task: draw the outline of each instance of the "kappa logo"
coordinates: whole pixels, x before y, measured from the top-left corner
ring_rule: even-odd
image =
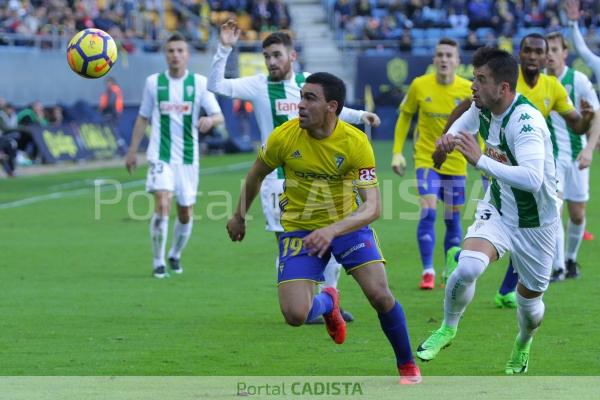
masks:
[[[544,103],[546,108],[549,108],[551,102],[550,98],[546,98],[548,97],[544,98]]]
[[[531,132],[535,129],[529,125],[524,125],[521,130],[520,132],[522,133],[526,133]]]
[[[458,106],[462,101],[463,100],[459,98],[455,98],[454,101],[456,106]]]
[[[432,102],[432,98],[428,96],[429,97],[426,97],[424,101],[429,103]]]
[[[346,157],[339,155],[335,158],[336,167],[339,169],[343,163]]]
[[[526,112],[525,114],[521,114],[518,120],[518,122],[528,120],[533,118],[528,114]]]
[[[291,156],[292,159],[297,159],[302,158],[302,156],[299,150],[296,150]]]

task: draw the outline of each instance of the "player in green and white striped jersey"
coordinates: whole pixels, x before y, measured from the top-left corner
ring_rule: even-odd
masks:
[[[580,57],[582,58],[588,67],[592,69],[596,79],[596,82],[600,82],[600,56],[594,54],[587,45],[579,29],[578,22],[580,17],[579,0],[565,0],[565,7],[568,19],[568,25],[575,49]],[[592,234],[584,229],[583,240],[591,240],[594,238]],[[597,145],[596,149],[600,149],[600,146]]]
[[[225,79],[225,68],[228,57],[239,38],[240,31],[235,20],[229,20],[221,26],[219,43],[208,78],[208,89],[215,93],[252,102],[261,136],[261,142],[265,144],[272,131],[281,124],[298,116],[298,104],[300,100],[300,91],[309,73],[303,72],[294,72],[292,64],[297,59],[291,38],[287,33],[277,32],[270,34],[262,43],[263,53],[268,74],[257,74],[253,76],[234,79]],[[278,169],[269,174],[262,183],[260,195],[263,211],[267,222],[266,229],[277,234],[283,231],[280,221],[279,195],[283,192],[283,171]],[[340,115],[340,119],[354,124],[366,123],[377,127],[380,121],[376,114],[350,109],[344,107]],[[324,272],[325,286],[336,287],[341,267],[332,257]]]
[[[167,71],[149,76],[146,81],[139,113],[134,128],[131,142],[126,159],[126,167],[130,173],[137,165],[136,153],[149,121],[152,129],[147,154],[149,166],[146,185],[147,191],[154,193],[156,208],[150,224],[153,254],[153,274],[157,278],[168,276],[165,265],[165,250],[168,231],[168,222],[173,192],[177,199],[177,218],[174,225],[172,246],[168,257],[171,270],[176,273],[182,273],[183,269],[180,262],[181,253],[191,234],[193,219],[193,207],[197,196],[199,164],[198,131],[206,134],[213,126],[223,123],[223,116],[219,105],[213,93],[209,92],[206,87],[206,77],[191,73],[187,69],[189,54],[188,46],[183,35],[176,33],[170,37],[165,45],[165,50],[168,67]],[[199,118],[201,107],[206,111],[207,116]]]
[[[556,161],[558,187],[559,195],[567,202],[569,215],[566,239],[557,251],[558,267],[553,272],[552,281],[561,280],[565,278],[576,278],[579,274],[579,267],[576,261],[578,250],[582,240],[585,228],[585,214],[586,204],[589,199],[589,168],[600,133],[600,104],[596,93],[590,80],[582,73],[567,66],[566,61],[568,54],[568,44],[560,32],[552,32],[546,36],[548,43],[548,52],[547,71],[549,75],[556,76],[566,89],[571,100],[579,112],[582,100],[588,103],[595,113],[589,132],[589,141],[586,135],[578,135],[570,129],[563,118],[555,112],[551,112],[550,117],[554,156]],[[560,223],[559,230],[564,229]]]
[[[544,314],[543,293],[548,287],[555,250],[555,236],[559,221],[554,161],[549,130],[542,114],[524,97],[516,92],[519,67],[516,60],[505,51],[484,46],[474,54],[472,61],[474,67],[473,104],[450,128],[447,134],[438,139],[437,150],[448,153],[456,147],[470,163],[493,179],[483,200],[479,202],[474,222],[468,230],[456,269],[448,280],[445,293],[445,313],[443,325],[418,347],[417,356],[424,360],[432,360],[441,349],[449,345],[456,333],[460,317],[474,296],[475,282],[491,261],[499,260],[508,250],[519,276],[517,288],[517,308],[519,331],[509,360],[504,371],[508,374],[527,372],[530,345],[534,334],[541,322]],[[478,131],[486,142],[485,156],[483,155],[475,136]]]

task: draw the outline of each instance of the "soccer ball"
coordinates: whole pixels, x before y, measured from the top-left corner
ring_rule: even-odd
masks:
[[[67,48],[67,58],[70,68],[76,73],[83,77],[93,79],[102,77],[110,70],[116,61],[118,56],[117,47],[113,38],[107,33],[99,29],[86,29],[77,33],[70,41]]]

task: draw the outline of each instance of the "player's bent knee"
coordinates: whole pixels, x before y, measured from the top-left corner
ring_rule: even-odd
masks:
[[[489,257],[485,254],[481,252],[468,250],[462,250],[459,259],[457,269],[452,273],[457,275],[461,280],[468,282],[473,282],[482,274],[489,263]]]
[[[367,295],[369,301],[375,310],[380,313],[385,313],[389,311],[393,307],[395,303],[395,299],[387,286],[386,288],[375,291]]]
[[[308,312],[302,312],[299,310],[282,310],[283,315],[286,323],[291,326],[297,327],[303,325],[306,320],[308,316]]]

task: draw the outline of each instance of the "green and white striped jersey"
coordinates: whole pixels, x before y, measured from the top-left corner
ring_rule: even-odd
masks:
[[[474,101],[469,109],[451,127],[447,133],[455,135],[461,132],[480,133],[486,143],[486,156],[499,163],[509,166],[514,166],[536,160],[543,160],[543,180],[540,189],[536,192],[526,191],[507,184],[500,175],[494,177],[483,200],[495,206],[507,225],[522,228],[534,228],[555,223],[558,217],[556,189],[556,173],[549,130],[543,116],[524,96],[517,94],[513,102],[501,116],[493,115],[489,110],[477,108]],[[505,173],[504,180],[508,179],[509,170]]]
[[[285,122],[298,116],[298,104],[300,100],[300,90],[304,84],[305,80],[310,74],[306,72],[295,73],[291,79],[277,82],[271,81],[266,74],[259,74],[247,77],[232,79],[224,79],[225,69],[227,59],[232,50],[219,44],[217,51],[213,59],[210,72],[208,76],[208,87],[210,91],[232,98],[236,98],[252,102],[261,136],[261,142],[265,144],[272,131]],[[360,124],[364,111],[355,110],[344,107],[339,117],[344,121],[355,124]]]
[[[564,119],[557,113],[552,111],[550,115],[550,129],[553,146],[553,152],[555,159],[570,161],[574,161],[585,146],[587,142],[586,135],[579,135],[569,129]],[[600,107],[600,102],[591,82],[584,74],[566,66],[564,70],[558,78],[567,91],[570,98],[578,111],[580,111],[580,103],[582,99],[588,102],[596,112]]]
[[[142,101],[139,112],[140,115],[151,120],[151,134],[147,152],[147,160],[152,161],[162,161],[173,164],[192,164],[197,165],[199,161],[198,138],[197,123],[201,107],[210,115],[222,112],[215,96],[206,89],[206,77],[196,74],[190,74],[187,70],[183,78],[175,79],[169,77],[168,70],[161,73],[150,75],[146,80]]]

